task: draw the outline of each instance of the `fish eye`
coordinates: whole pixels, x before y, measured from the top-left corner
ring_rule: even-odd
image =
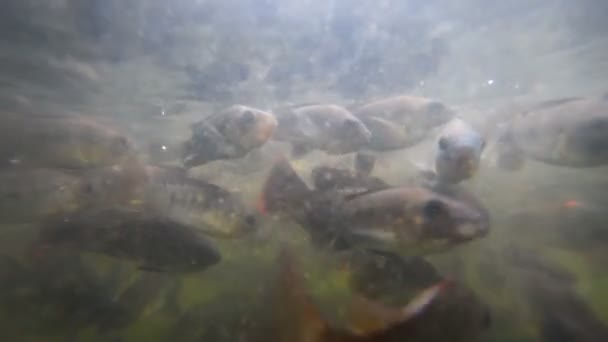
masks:
[[[440,150],[444,151],[445,150],[448,148],[448,142],[446,138],[445,137],[441,137],[438,143]]]
[[[425,217],[430,219],[434,219],[440,216],[444,209],[444,204],[438,200],[436,200],[432,199],[427,202],[426,203],[423,208],[423,212]]]

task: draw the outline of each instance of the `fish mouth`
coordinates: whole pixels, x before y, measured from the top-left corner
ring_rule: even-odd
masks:
[[[486,236],[489,232],[489,224],[485,222],[464,222],[457,224],[455,237],[454,241],[463,242],[469,241]]]
[[[473,176],[477,173],[478,167],[478,163],[476,159],[471,157],[468,157],[464,160],[460,162],[460,167],[464,174],[469,177]]]
[[[476,153],[473,151],[466,150],[468,151],[462,151],[455,159],[455,163],[458,170],[460,170],[460,173],[466,176],[470,177],[476,174],[478,170],[479,166],[479,160]]]

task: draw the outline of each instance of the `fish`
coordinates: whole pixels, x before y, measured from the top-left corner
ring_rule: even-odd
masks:
[[[358,294],[364,295],[366,298],[381,299],[420,290],[441,282],[443,279],[438,270],[429,262],[422,257],[418,256],[414,256],[405,258],[400,256],[388,253],[376,253],[362,252],[360,253],[351,253],[347,259],[349,270],[351,274],[350,281],[351,288]]]
[[[320,191],[339,191],[343,193],[385,189],[391,186],[380,178],[371,176],[375,166],[376,158],[374,154],[360,151],[354,154],[351,169],[326,166],[316,166],[311,171],[310,177],[312,181],[314,189]]]
[[[604,97],[575,97],[549,100],[536,105],[515,115],[509,123],[508,132],[511,138],[509,142],[515,146],[516,151],[520,151],[527,157],[546,164],[555,166],[577,168],[590,168],[608,165],[608,99]]]
[[[471,178],[478,172],[482,153],[484,151],[486,144],[485,138],[476,130],[472,126],[462,119],[457,117],[452,120],[443,127],[437,137],[434,149],[434,165],[431,167],[419,162],[412,162],[417,170],[420,177],[425,180],[445,184],[457,184]]]
[[[257,231],[260,217],[235,194],[215,184],[189,176],[188,171],[180,167],[158,166],[150,165],[137,160],[133,160],[128,163],[90,172],[82,178],[78,197],[82,206],[104,206],[119,204],[124,207],[142,211],[169,219],[192,228],[208,236],[216,238],[239,238],[249,236]]]
[[[140,270],[174,273],[185,273],[202,271],[218,263],[221,259],[221,255],[214,242],[190,227],[170,220],[162,216],[156,216],[137,210],[113,207],[93,207],[79,210],[72,213],[52,216],[42,223],[39,236],[33,248],[50,251],[63,249],[100,254],[137,263]]]
[[[233,105],[191,125],[191,137],[181,144],[179,149],[182,156],[182,163],[184,167],[190,168],[206,164],[216,160],[237,159],[244,157],[251,151],[260,147],[266,143],[273,134],[278,124],[277,120],[273,114],[262,110],[242,105]]]
[[[278,269],[274,284],[269,289],[269,299],[265,308],[270,308],[270,321],[263,326],[261,337],[252,341],[272,341],[347,342],[351,341],[372,342],[421,340],[430,341],[476,341],[480,332],[489,324],[488,309],[469,293],[449,280],[441,281],[419,292],[405,306],[389,306],[361,296],[355,296],[347,307],[346,322],[345,327],[337,327],[325,318],[307,289],[296,258],[293,254],[282,250],[277,259]]]
[[[279,109],[275,110],[279,124],[272,139],[292,144],[293,157],[301,156],[313,150],[319,150],[332,155],[346,154],[356,152],[364,147],[369,143],[371,134],[367,127],[356,117],[352,113],[340,106],[332,104],[324,105],[307,105],[293,108]]]
[[[405,254],[426,253],[470,241],[485,236],[489,231],[489,224],[481,213],[468,205],[420,186],[406,186],[352,193],[345,195],[333,191],[322,192],[309,189],[293,169],[288,161],[282,158],[275,163],[264,185],[261,197],[262,207],[267,214],[277,214],[294,220],[308,232],[314,244],[335,249],[361,248],[367,250],[377,250]]]
[[[479,214],[481,219],[489,229],[491,223],[491,215],[490,211],[484,202],[460,184],[449,184],[433,182],[422,185],[434,192],[451,199],[465,204],[474,210]]]
[[[0,134],[2,141],[0,149],[0,165],[7,167],[13,166],[55,168],[73,170],[89,169],[114,165],[135,154],[133,143],[128,137],[112,126],[90,117],[71,115],[44,116],[40,115],[15,115],[7,114],[1,119]]]
[[[353,114],[362,121],[372,134],[368,148],[375,151],[389,151],[412,147],[426,138],[431,129],[445,123],[454,116],[454,111],[440,101],[422,97],[402,95],[376,100],[352,109]]]
[[[146,166],[147,181],[145,185],[142,199],[147,211],[158,213],[169,219],[194,228],[198,231],[215,238],[237,238],[249,236],[256,232],[260,225],[260,217],[235,194],[217,185],[198,179],[189,177],[185,169],[166,167]]]
[[[448,123],[441,131],[436,142],[435,163],[435,169],[437,177],[437,181],[442,183],[457,184],[474,176],[479,168],[481,155],[486,145],[486,141],[481,134],[465,121],[459,118],[456,118]]]
[[[376,177],[367,176],[359,174],[353,174],[350,170],[337,168],[326,166],[316,166],[311,171],[311,177],[314,189],[321,192],[334,191],[340,192],[343,194],[364,192],[365,191],[386,189],[391,186],[381,179]]]

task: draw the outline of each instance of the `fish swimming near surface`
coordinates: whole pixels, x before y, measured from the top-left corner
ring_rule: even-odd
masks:
[[[336,249],[359,248],[392,252],[406,255],[444,248],[469,241],[486,235],[489,231],[489,223],[482,214],[467,204],[432,191],[420,186],[409,186],[370,190],[344,195],[339,192],[310,190],[285,159],[280,159],[273,167],[263,187],[260,209],[267,213],[275,213],[291,218],[307,230],[313,242],[321,246],[330,246]]]
[[[220,252],[213,242],[190,227],[165,218],[134,210],[121,208],[103,208],[91,207],[68,214],[56,215],[47,219],[42,225],[39,238],[33,248],[45,251],[64,247],[70,250],[102,254],[120,259],[137,262],[140,269],[163,272],[178,273],[202,271],[219,262],[221,258]]]
[[[245,156],[251,151],[265,144],[273,134],[277,125],[277,120],[273,114],[254,108],[242,105],[234,105],[195,123],[191,126],[192,136],[181,145],[182,164],[188,168],[202,165],[213,161],[227,159],[237,159]]]
[[[328,105],[308,105],[294,108],[278,109],[276,111],[279,124],[272,139],[292,144],[293,150],[293,156],[300,156],[313,150],[320,150],[333,155],[356,152],[366,146],[370,140],[371,134],[366,126],[356,117],[346,109],[337,105],[326,104]]]
[[[431,129],[447,122],[454,116],[454,111],[440,101],[419,97],[402,95],[373,101],[352,110],[355,116],[360,119],[371,132],[371,139],[368,148],[377,151],[387,151],[411,147],[425,139]]]
[[[40,167],[79,170],[114,165],[133,155],[134,151],[132,143],[129,138],[110,125],[101,122],[90,117],[70,115],[53,116],[35,115],[8,115],[2,116],[0,127],[1,144],[0,151],[0,165]]]
[[[506,142],[514,147],[505,150],[512,154],[519,151],[527,157],[550,165],[580,168],[587,168],[608,165],[608,98],[604,97],[580,97],[549,100],[536,105],[515,115],[510,121],[506,133],[508,138]]]

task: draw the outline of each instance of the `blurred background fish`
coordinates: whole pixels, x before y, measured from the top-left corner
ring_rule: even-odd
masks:
[[[595,167],[606,165],[608,158],[606,146],[608,146],[608,103],[604,97],[587,98],[579,97],[550,100],[536,105],[520,113],[514,113],[508,129],[508,138],[500,142],[504,144],[512,144],[514,147],[503,150],[501,154],[512,154],[519,151],[528,157],[551,165],[582,168]]]
[[[33,248],[48,252],[65,247],[76,251],[98,253],[138,263],[139,269],[160,272],[192,272],[201,271],[219,262],[221,258],[220,252],[213,242],[192,228],[170,220],[161,216],[155,216],[128,209],[95,207],[83,209],[67,215],[63,214],[47,219],[40,231],[40,236]]]
[[[260,147],[269,140],[277,126],[277,121],[273,114],[257,109],[241,105],[234,105],[192,124],[192,136],[184,141],[182,148],[182,163],[187,167],[199,166],[216,160],[240,158],[245,156],[252,150]]]
[[[352,111],[368,128],[372,133],[369,148],[373,150],[382,151],[411,147],[426,138],[430,130],[448,121],[455,114],[446,105],[441,102],[421,97],[403,95],[373,101],[357,108]]]
[[[330,154],[342,154],[355,152],[364,147],[369,141],[371,134],[367,127],[362,122],[346,109],[337,105],[329,104],[327,105],[308,105],[299,107],[276,110],[279,125],[273,139],[290,143],[294,156],[300,156],[312,150],[320,150]]]
[[[56,116],[4,114],[1,129],[2,143],[0,149],[0,156],[3,165],[16,166],[33,166],[51,168],[76,169],[87,169],[104,166],[110,166],[118,163],[134,153],[132,144],[126,136],[115,128],[90,117],[67,115]]]

